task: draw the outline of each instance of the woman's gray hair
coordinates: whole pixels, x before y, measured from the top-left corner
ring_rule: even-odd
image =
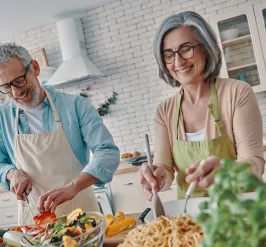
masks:
[[[163,40],[166,34],[172,30],[178,28],[185,26],[190,26],[195,34],[200,43],[204,47],[206,55],[206,65],[204,71],[204,78],[206,82],[209,82],[215,78],[219,75],[222,63],[221,56],[221,51],[218,45],[216,36],[214,32],[206,21],[198,14],[194,12],[189,11],[185,11],[178,14],[175,14],[168,17],[162,22],[155,36],[153,48],[154,55],[157,61],[159,68],[159,77],[165,81],[169,84],[174,87],[179,87],[180,83],[170,75],[162,58],[162,48]]]
[[[4,64],[8,62],[10,58],[15,57],[17,57],[23,64],[26,67],[32,59],[32,58],[28,51],[23,47],[14,43],[2,43],[4,44],[0,44],[0,65]]]

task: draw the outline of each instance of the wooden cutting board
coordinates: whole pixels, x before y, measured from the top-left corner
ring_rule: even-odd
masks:
[[[125,237],[130,230],[135,229],[133,228],[129,228],[131,229],[124,230],[124,231],[110,237],[105,237],[104,245],[102,246],[107,247],[115,247],[117,246],[124,241]],[[137,221],[138,217],[139,219],[140,213],[135,213],[137,214],[130,214],[126,215],[126,217],[130,217],[136,219]]]

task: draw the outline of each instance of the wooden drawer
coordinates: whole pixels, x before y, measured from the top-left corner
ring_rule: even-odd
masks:
[[[18,207],[10,207],[6,208],[1,208],[0,211],[0,224],[3,225],[8,225],[12,226],[17,225],[18,221]]]
[[[15,194],[11,192],[2,192],[4,193],[0,193],[0,208],[4,208],[9,207],[16,206],[18,205],[17,198]]]

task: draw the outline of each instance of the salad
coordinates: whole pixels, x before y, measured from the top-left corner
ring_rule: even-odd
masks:
[[[34,245],[45,245],[63,242],[60,246],[69,247],[73,247],[78,246],[85,241],[93,238],[98,235],[102,228],[93,229],[103,221],[102,217],[97,215],[87,215],[87,213],[78,208],[72,212],[68,215],[60,217],[53,223],[48,223],[46,226],[45,231],[41,233],[35,238],[31,240]]]

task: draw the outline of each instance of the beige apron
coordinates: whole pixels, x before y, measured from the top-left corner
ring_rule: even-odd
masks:
[[[214,119],[215,123],[220,135],[210,140],[199,141],[191,142],[180,140],[178,138],[178,130],[179,116],[183,92],[181,89],[181,97],[178,97],[175,116],[175,138],[173,145],[173,155],[175,164],[178,164],[178,170],[179,170],[177,178],[178,189],[177,194],[178,199],[184,199],[186,191],[190,185],[186,181],[186,169],[200,160],[205,159],[209,156],[214,155],[221,159],[225,158],[229,158],[236,161],[236,153],[233,142],[231,141],[226,132],[221,118],[217,95],[216,91],[215,82],[210,82],[211,96],[211,104],[209,105],[209,109]],[[197,188],[192,195],[192,197],[201,197],[209,195],[206,189]]]
[[[31,207],[36,215],[39,213],[37,209],[37,198],[48,191],[54,189],[63,187],[79,175],[83,169],[83,167],[73,152],[63,130],[60,119],[49,93],[45,90],[47,98],[51,105],[54,117],[56,121],[57,129],[53,131],[34,134],[18,134],[18,123],[19,109],[16,109],[15,128],[14,151],[14,158],[17,169],[22,169],[29,177],[32,182],[32,190],[28,197]],[[70,212],[78,207],[83,209],[85,211],[99,211],[99,207],[91,186],[77,194],[75,198],[58,206],[55,212],[57,216],[59,216]],[[19,220],[18,221],[19,225],[26,225],[33,224],[32,216],[26,202],[19,200],[18,215]]]

